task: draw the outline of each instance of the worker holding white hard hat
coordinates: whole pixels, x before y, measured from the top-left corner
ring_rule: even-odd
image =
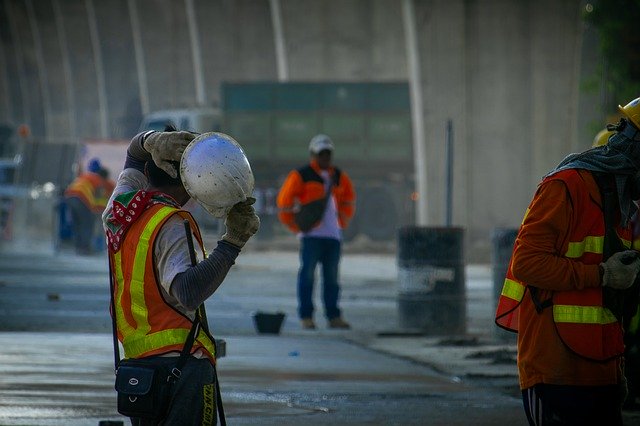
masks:
[[[120,360],[118,345],[114,344],[116,356],[116,390],[118,394],[118,412],[133,418],[127,396],[128,388],[118,386],[128,382],[127,370],[118,367],[133,362],[134,366],[142,363],[152,368],[166,368],[179,371],[170,378],[178,383],[167,390],[167,401],[160,403],[160,407],[170,407],[166,413],[162,413],[163,424],[202,424],[208,396],[217,395],[218,417],[225,423],[215,369],[216,351],[214,337],[209,333],[203,304],[221,285],[244,245],[258,230],[260,222],[253,207],[254,178],[248,161],[240,145],[229,136],[221,133],[207,133],[199,135],[184,131],[143,132],[132,139],[125,164],[103,216],[103,222],[108,244],[114,333],[124,349],[124,360]],[[193,216],[182,207],[192,198],[196,199],[210,214],[225,219],[225,231],[214,250],[207,257],[201,232]]]

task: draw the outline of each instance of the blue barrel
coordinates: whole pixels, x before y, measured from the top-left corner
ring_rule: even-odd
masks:
[[[401,228],[398,232],[398,311],[400,328],[421,330],[426,334],[438,335],[445,334],[464,334],[466,330],[466,295],[464,254],[463,245],[464,229],[455,227],[423,227],[410,226]]]
[[[57,205],[58,212],[57,216],[58,226],[58,234],[57,236],[60,241],[70,241],[73,237],[73,223],[72,219],[71,212],[67,203],[64,198],[60,198]]]

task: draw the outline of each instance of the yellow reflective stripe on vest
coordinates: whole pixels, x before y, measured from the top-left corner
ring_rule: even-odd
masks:
[[[603,254],[604,236],[587,236],[582,242],[569,242],[566,254],[565,252],[565,257],[570,258],[580,258],[586,253]],[[631,241],[623,239],[619,239],[627,249],[631,247]]]
[[[96,203],[94,195],[94,190],[92,186],[89,182],[84,182],[75,188],[78,192],[82,193],[90,204],[92,208]]]
[[[114,267],[116,276],[116,280],[118,284],[116,298],[116,318],[117,326],[123,336],[133,333],[134,329],[129,325],[124,316],[123,310],[121,309],[122,297],[124,290],[124,280],[121,262],[121,251],[119,251],[114,254]]]
[[[609,309],[603,307],[591,306],[563,305],[558,305],[554,304],[553,308],[554,322],[559,323],[596,324],[601,324],[601,325],[613,323],[617,321],[617,319]]]
[[[176,342],[181,343],[186,341],[190,330],[188,329],[169,329],[146,335],[138,335],[129,340],[126,345],[126,353],[127,357],[137,357],[142,354],[162,347],[176,344]]]
[[[504,282],[502,290],[501,295],[519,302],[521,301],[524,295],[525,290],[525,286],[513,280],[506,278]]]
[[[149,220],[140,236],[135,255],[130,286],[131,309],[131,313],[136,325],[135,329],[129,330],[129,334],[124,334],[124,338],[123,345],[128,356],[133,356],[129,348],[129,342],[138,340],[147,335],[150,330],[150,326],[148,322],[148,310],[145,304],[144,289],[144,282],[146,267],[146,261],[150,245],[149,243],[151,236],[158,225],[161,222],[168,216],[177,210],[172,207],[163,207]]]
[[[580,242],[569,242],[567,252],[565,253],[565,257],[570,258],[579,258],[583,256],[585,252],[591,253],[602,254],[603,252],[604,236],[588,236]]]
[[[138,335],[134,338],[127,341],[126,348],[126,357],[137,357],[143,354],[162,347],[174,345],[179,343],[184,344],[187,339],[190,329],[180,329],[168,329],[142,336]],[[215,350],[211,340],[200,331],[196,341],[204,346],[211,354],[215,354]]]

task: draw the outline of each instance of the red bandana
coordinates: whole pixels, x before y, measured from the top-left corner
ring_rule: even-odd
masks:
[[[156,204],[163,204],[175,207],[179,207],[178,203],[166,194],[160,192],[154,191],[153,192],[141,190],[124,193],[119,195],[114,199],[112,208],[107,218],[107,228],[106,232],[109,248],[115,252],[119,250],[122,239],[124,234],[128,229],[142,214],[149,207]]]

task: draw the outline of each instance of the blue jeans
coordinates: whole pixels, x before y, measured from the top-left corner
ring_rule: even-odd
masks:
[[[76,252],[79,254],[91,254],[93,251],[93,245],[96,224],[97,224],[98,215],[94,213],[77,197],[71,197],[66,199],[66,202],[70,210],[72,219],[73,236]]]
[[[312,318],[314,310],[313,297],[314,280],[316,267],[319,262],[322,266],[323,298],[325,314],[328,319],[339,318],[341,314],[338,305],[338,301],[340,289],[338,282],[339,261],[341,254],[341,241],[331,238],[301,237],[300,260],[301,264],[298,275],[297,289],[298,297],[298,311],[300,318]]]

